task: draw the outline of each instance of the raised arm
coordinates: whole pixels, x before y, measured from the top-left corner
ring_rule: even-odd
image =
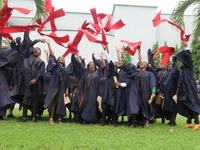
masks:
[[[46,55],[47,64],[48,62],[49,64],[49,57],[48,53],[50,53],[46,50],[44,50],[44,51]]]
[[[123,57],[124,62],[125,60],[125,64],[129,64],[130,63],[124,52],[124,49],[117,49],[118,52],[122,52],[121,53]]]
[[[108,53],[108,45],[103,45],[102,43],[102,46],[104,50],[104,54],[108,62],[108,65],[110,63],[111,59],[109,54]]]
[[[49,51],[52,57],[54,58],[54,53],[51,48],[50,44],[50,40],[46,40],[47,46],[48,44]]]
[[[140,64],[142,61],[141,49],[142,48],[138,47],[138,57]]]
[[[75,54],[79,63],[80,65],[81,63],[82,62],[80,57],[78,52],[77,54]]]
[[[115,49],[116,47],[117,53],[118,61],[121,61],[120,52],[120,50],[116,45]]]
[[[102,68],[103,70],[106,66],[106,65],[105,61],[103,57],[103,53],[100,54],[100,55],[102,63]]]

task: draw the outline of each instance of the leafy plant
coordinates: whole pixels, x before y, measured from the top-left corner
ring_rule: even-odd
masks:
[[[131,63],[132,59],[130,53],[129,53],[126,51],[124,51],[125,54],[130,63]],[[123,56],[121,54],[121,60],[124,64],[126,62],[123,60]],[[122,49],[125,49],[125,46],[123,44]],[[129,48],[132,48],[130,47],[132,46],[128,45]]]

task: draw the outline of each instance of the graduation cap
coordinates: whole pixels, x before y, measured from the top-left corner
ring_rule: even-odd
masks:
[[[161,17],[161,10],[152,21],[153,22],[153,26],[155,27],[159,25],[159,24],[163,22],[167,22],[175,26],[181,30],[180,36],[182,41],[183,41],[185,32],[181,27],[181,26],[177,24],[166,19],[162,19],[162,21],[160,15]],[[187,40],[188,42],[191,34],[187,35],[185,35],[186,42]]]
[[[127,46],[124,50],[131,54],[133,57],[135,53],[138,48],[141,47],[141,43],[143,42],[139,41],[134,43],[123,40],[119,40],[122,42],[123,44],[123,42],[129,44],[132,48],[133,46],[133,50],[132,50]]]

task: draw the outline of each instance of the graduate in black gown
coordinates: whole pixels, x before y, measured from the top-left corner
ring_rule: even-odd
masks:
[[[7,66],[12,68],[17,66],[19,61],[20,56],[18,52],[17,51],[19,50],[21,42],[21,39],[19,38],[17,38],[16,41],[18,45],[14,44],[16,43],[14,42],[11,43],[11,48],[9,49],[1,49],[0,52],[0,87],[0,120],[3,120],[3,117],[6,116],[7,108],[11,105],[15,103],[11,98],[10,95],[10,90],[9,85],[6,79],[6,75],[5,74]]]
[[[117,62],[113,63],[108,53],[108,47],[107,45],[103,45],[104,51],[105,56],[108,62],[108,68],[109,68],[107,72],[107,78],[105,82],[102,98],[102,103],[101,103],[103,111],[102,115],[102,119],[101,126],[105,126],[107,121],[106,119],[107,115],[109,119],[110,115],[111,116],[113,123],[114,127],[115,127],[119,126],[117,124],[118,117],[124,115],[126,107],[125,105],[126,103],[126,90],[125,90],[129,81],[122,69],[120,72],[117,72],[118,68],[122,68],[122,67],[124,63],[119,60],[119,62]],[[118,78],[118,82],[114,81],[114,76],[117,80]],[[122,98],[121,96],[123,95],[124,97]],[[115,88],[118,87],[120,88]],[[119,95],[118,93],[119,91]]]
[[[164,71],[165,71],[165,67],[161,64],[158,68],[156,65],[153,59],[154,50],[148,49],[148,53],[147,51],[148,57],[148,61],[149,63],[152,67],[156,73],[152,72],[155,74],[156,78],[156,98],[155,100],[157,101],[153,101],[153,106],[154,112],[153,116],[154,115],[152,119],[161,118],[162,118],[162,123],[166,123],[165,122],[164,112],[162,106],[164,101],[160,97],[162,94],[161,90],[162,86],[163,83],[166,75]],[[149,66],[148,69],[146,70],[149,70]]]
[[[152,102],[150,105],[148,102],[152,96],[153,99],[155,97],[156,89],[156,80],[155,76],[152,72],[146,71],[147,66],[148,68],[147,62],[143,61],[142,60],[141,51],[140,53],[140,48],[138,48],[138,53],[140,65],[140,69],[138,68],[134,65],[130,63],[126,65],[123,66],[123,69],[126,73],[128,77],[132,79],[130,85],[128,89],[127,108],[127,115],[129,119],[130,123],[130,127],[133,128],[135,124],[136,119],[143,122],[143,128],[147,128],[146,120],[149,120],[152,115]],[[123,50],[122,53],[124,53]]]
[[[162,118],[162,123],[165,123],[164,112],[162,108],[162,105],[164,101],[163,102],[163,98],[162,100],[160,97],[162,95],[161,89],[162,87],[162,85],[164,81],[166,75],[164,71],[165,69],[166,68],[162,65],[160,65],[157,70],[156,81],[156,90],[157,88],[156,95],[157,93],[156,97],[159,97],[158,99],[161,99],[160,101],[162,102],[160,104],[156,104],[155,107],[155,114],[156,118]]]
[[[96,69],[95,63],[91,61],[87,66],[87,69],[85,69],[80,58],[79,57],[77,53],[77,58],[79,62],[79,66],[81,74],[82,74],[77,86],[77,88],[74,99],[72,102],[71,110],[75,115],[83,120],[83,122],[82,120],[83,125],[87,122],[91,124],[89,125],[93,125],[97,120],[97,100],[99,84],[99,76],[95,73]]]
[[[25,30],[24,35],[24,39],[21,45],[20,49],[20,53],[22,58],[21,63],[21,73],[18,77],[13,88],[12,93],[12,98],[17,102],[23,105],[23,119],[19,122],[23,122],[27,121],[27,109],[30,109],[32,112],[32,118],[33,122],[37,122],[35,118],[38,106],[38,104],[42,101],[43,97],[43,92],[45,76],[45,65],[44,61],[40,59],[41,53],[41,52],[40,48],[36,47],[37,48],[33,48],[33,45],[39,42],[44,42],[45,39],[41,39],[35,40],[31,42],[27,33]]]
[[[97,76],[98,74],[99,78],[106,78],[108,66],[108,64],[107,60],[103,58],[103,53],[100,54],[101,60],[100,59],[96,59],[94,55],[94,54],[93,52],[92,57],[93,61],[97,67],[98,67],[96,71],[97,71]]]
[[[117,54],[119,63],[118,61],[118,64],[116,65],[118,70],[119,69],[121,70],[117,72],[118,81],[116,83],[115,81],[115,86],[117,86],[118,87],[116,91],[115,106],[114,104],[115,111],[115,115],[116,113],[117,117],[120,117],[121,115],[122,119],[122,123],[124,120],[124,118],[122,117],[126,116],[127,106],[127,95],[129,83],[130,82],[129,79],[123,69],[123,65],[125,65],[121,60],[120,54],[120,50],[116,45]],[[124,60],[126,64],[127,63],[129,62],[127,57],[125,56],[123,56],[123,60]]]
[[[51,48],[50,44],[50,40],[46,41],[46,42],[48,45],[49,51],[50,53],[48,66],[49,66],[48,70],[51,75],[51,78],[49,86],[43,107],[48,109],[50,116],[49,122],[50,124],[54,124],[53,120],[54,114],[58,115],[58,123],[61,124],[62,124],[61,118],[62,116],[66,116],[66,109],[64,101],[64,96],[66,97],[68,96],[68,92],[70,87],[69,82],[69,77],[66,71],[65,70],[65,60],[63,57],[59,57],[58,59],[55,58],[54,53]]]
[[[102,119],[101,126],[105,126],[106,124],[106,119],[107,115],[109,118],[110,116],[112,117],[114,126],[117,127],[117,115],[114,113],[115,109],[114,107],[116,95],[116,88],[113,77],[115,76],[116,77],[117,70],[116,65],[112,62],[110,57],[107,51],[108,51],[108,46],[106,45],[102,45],[103,47],[105,56],[108,62],[108,68],[109,68],[107,72],[107,76],[104,87],[102,95],[102,98],[101,107],[103,111],[102,114]]]
[[[173,98],[176,95],[178,86],[179,72],[177,64],[174,64],[174,67],[173,65],[169,65],[168,70],[168,72],[165,77],[164,82],[162,85],[161,91],[163,94],[164,100],[164,104],[163,109],[165,116],[166,119],[170,121],[168,124],[168,125],[172,126],[176,126],[176,122],[177,108],[177,104]]]
[[[186,50],[181,52],[174,56],[173,55],[173,59],[174,61],[178,60],[182,62],[183,64],[183,69],[182,73],[180,77],[180,84],[178,94],[178,113],[186,117],[187,117],[187,123],[185,126],[185,128],[193,127],[193,126],[191,121],[193,117],[195,125],[193,129],[194,130],[198,129],[199,127],[199,118],[198,118],[200,111],[200,105],[197,94],[197,88],[193,69],[194,69],[193,65],[193,61],[191,55],[191,53],[187,45],[187,43],[185,39],[183,40],[183,44],[186,48]]]
[[[12,91],[13,87],[17,77],[17,67],[12,68],[10,67],[6,67],[5,70],[6,79],[8,83],[10,91]],[[10,117],[15,118],[14,114],[13,116],[13,111],[15,104],[16,103],[12,104],[9,106],[9,111],[7,115],[7,117]]]

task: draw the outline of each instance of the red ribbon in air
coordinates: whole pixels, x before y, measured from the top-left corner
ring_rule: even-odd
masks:
[[[87,25],[86,20],[81,27],[81,29],[79,27],[79,31],[72,42],[69,43],[67,47],[68,49],[63,55],[62,57],[66,57],[69,53],[71,53],[75,54],[79,52],[78,48],[77,50],[78,45],[80,42],[84,34],[84,31],[86,30],[81,30],[84,29],[85,29],[88,24]]]
[[[25,9],[20,7],[8,7],[7,0],[6,0],[3,7],[1,11],[0,28],[0,33],[4,38],[9,39],[13,41],[13,39],[11,35],[10,34],[10,33],[23,32],[25,30],[27,30],[28,34],[33,28],[38,27],[40,26],[37,25],[32,25],[24,26],[10,27],[6,27],[6,24],[8,20],[12,14],[12,10],[16,10],[20,12],[21,13],[25,14],[29,14],[32,10]]]
[[[156,57],[158,53],[165,53],[165,55],[162,60],[161,63],[162,64],[165,66],[166,66],[169,60],[169,59],[171,56],[174,50],[174,47],[161,47],[157,50],[156,54],[155,54],[153,59],[155,59],[155,57]]]
[[[153,21],[153,26],[155,27],[159,25],[159,24],[163,22],[167,22],[175,26],[181,30],[180,36],[182,41],[183,41],[184,38],[187,42],[188,40],[189,42],[190,35],[192,34],[186,35],[185,35],[185,39],[184,37],[185,32],[181,27],[181,26],[170,21],[166,19],[162,19],[162,21],[160,15],[161,17],[161,10],[152,21]]]
[[[63,44],[64,43],[70,42],[69,41],[69,35],[67,35],[60,37],[57,36],[53,29],[52,28],[52,32],[49,34],[45,34],[41,32],[45,24],[63,16],[65,16],[65,14],[63,10],[64,9],[60,9],[54,12],[42,23],[41,19],[38,19],[36,20],[37,22],[40,26],[37,30],[39,34],[43,36],[47,36],[51,38],[58,44],[66,48]],[[55,25],[56,24],[52,25],[55,26]]]
[[[124,50],[131,54],[133,57],[139,47],[141,47],[141,43],[143,43],[141,41],[135,42],[134,43],[123,40],[119,40],[123,43],[126,43],[132,47],[133,47],[133,50],[132,50],[127,46]]]
[[[111,25],[111,15],[102,13],[101,14],[97,14],[96,12],[96,8],[92,8],[94,9],[90,9],[94,22],[94,23],[89,22],[87,23],[85,28],[80,29],[78,29],[84,33],[90,42],[94,42],[103,44],[107,45],[108,43],[106,39],[105,32],[109,32],[112,29],[118,29],[122,28],[125,24],[120,20],[113,25]],[[102,33],[102,41],[98,40],[91,35],[97,36],[101,31]],[[103,19],[107,16],[108,19],[106,24],[105,27],[103,26],[102,19]],[[91,25],[95,30],[95,31],[88,27],[88,25]]]

